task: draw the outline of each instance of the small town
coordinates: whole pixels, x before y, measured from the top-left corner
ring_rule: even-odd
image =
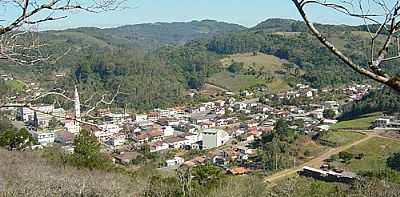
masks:
[[[87,129],[94,133],[98,140],[102,145],[102,149],[111,156],[114,163],[128,166],[134,164],[138,158],[143,156],[145,150],[156,154],[175,153],[158,164],[159,168],[174,169],[182,165],[192,166],[210,164],[222,167],[229,173],[235,175],[241,175],[264,170],[262,166],[257,159],[257,146],[254,145],[256,141],[273,132],[278,121],[284,121],[288,123],[288,127],[298,134],[308,136],[312,138],[330,130],[330,127],[338,122],[335,118],[340,114],[340,106],[360,99],[374,87],[367,85],[351,84],[339,89],[314,89],[307,85],[297,84],[295,89],[281,93],[255,97],[263,88],[242,91],[237,95],[231,92],[225,92],[222,99],[198,104],[192,107],[180,107],[164,109],[155,109],[145,113],[137,114],[100,109],[100,123],[84,122],[81,118],[81,107],[78,89],[74,93],[74,109],[69,111],[54,105],[38,104],[34,106],[5,108],[16,127],[26,128],[32,135],[36,144],[30,147],[34,149],[57,145],[62,147],[65,151],[73,153],[74,149],[73,140],[81,129]],[[398,129],[400,124],[397,116],[384,115],[374,121],[373,127],[384,129]],[[45,94],[34,82],[32,89],[37,96]],[[335,92],[337,100],[331,100],[331,92]],[[15,96],[9,99],[14,99],[17,104],[19,97]],[[1,80],[9,80],[6,74]],[[306,171],[314,168],[306,167]],[[319,169],[315,169],[314,173],[318,173]],[[193,93],[188,97],[194,97]]]
[[[0,197],[223,197],[400,197],[400,29],[400,0],[346,1],[324,0],[223,0],[213,1],[139,0],[0,0]]]

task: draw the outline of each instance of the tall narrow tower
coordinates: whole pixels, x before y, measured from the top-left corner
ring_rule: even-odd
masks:
[[[74,97],[75,101],[75,114],[76,124],[79,125],[79,121],[81,121],[80,106],[80,102],[79,95],[76,85],[75,88],[75,99]]]

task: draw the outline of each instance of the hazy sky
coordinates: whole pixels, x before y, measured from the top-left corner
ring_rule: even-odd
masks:
[[[104,13],[89,13],[75,12],[71,13],[69,18],[58,22],[52,22],[42,25],[40,29],[60,29],[84,26],[107,27],[112,27],[130,24],[146,23],[151,22],[163,22],[186,21],[210,19],[240,24],[249,27],[256,25],[256,24],[269,18],[285,18],[300,19],[298,14],[290,0],[130,0],[129,8],[121,11],[115,11]],[[359,24],[359,22],[342,16],[335,15],[325,9],[317,8],[309,9],[311,18],[314,22],[341,24]]]

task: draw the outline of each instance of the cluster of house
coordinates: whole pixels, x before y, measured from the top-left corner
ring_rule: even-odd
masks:
[[[400,117],[398,114],[394,114],[392,115],[383,115],[375,120],[373,123],[373,128],[378,129],[390,129],[399,130],[400,128]]]
[[[272,132],[277,119],[284,119],[292,123],[300,121],[302,126],[293,123],[289,127],[306,133],[329,129],[330,125],[334,124],[337,120],[324,119],[324,109],[331,109],[338,112],[340,103],[338,101],[322,100],[318,97],[321,92],[328,92],[332,90],[320,90],[311,88],[307,85],[298,84],[295,89],[279,94],[270,95],[259,98],[251,98],[254,94],[250,91],[242,91],[239,98],[230,93],[224,99],[211,102],[201,103],[194,107],[180,107],[165,109],[155,109],[147,113],[141,114],[117,113],[106,111],[101,115],[102,122],[92,126],[80,124],[80,105],[78,93],[75,89],[75,115],[69,117],[63,108],[56,108],[52,105],[43,105],[31,107],[22,107],[16,110],[17,118],[25,123],[36,140],[43,145],[59,143],[73,150],[72,143],[74,138],[83,126],[90,129],[109,152],[119,152],[114,158],[123,163],[139,156],[134,150],[138,147],[149,146],[151,152],[157,152],[172,149],[212,149],[220,147],[234,138],[240,139],[242,147],[218,152],[211,159],[213,163],[220,165],[237,160],[246,160],[251,152],[244,147],[266,133]],[[355,99],[367,92],[370,87],[359,85],[352,85],[341,89],[341,93]],[[294,105],[289,102],[274,106],[273,102],[285,100],[294,101],[304,98],[311,100],[313,104],[301,105]],[[177,157],[165,162],[169,165],[185,163],[181,158]],[[186,162],[194,164],[199,163],[198,159]]]

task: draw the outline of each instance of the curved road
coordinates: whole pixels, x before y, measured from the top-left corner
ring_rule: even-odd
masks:
[[[370,133],[358,132],[365,135],[365,137],[359,140],[346,145],[330,149],[319,156],[307,162],[293,168],[288,169],[277,173],[272,175],[265,178],[265,182],[273,183],[295,174],[299,171],[304,167],[307,166],[317,168],[319,169],[324,160],[329,158],[333,155],[335,155],[341,152],[351,148],[351,147],[362,143],[372,138],[377,137],[382,137],[374,133]]]

